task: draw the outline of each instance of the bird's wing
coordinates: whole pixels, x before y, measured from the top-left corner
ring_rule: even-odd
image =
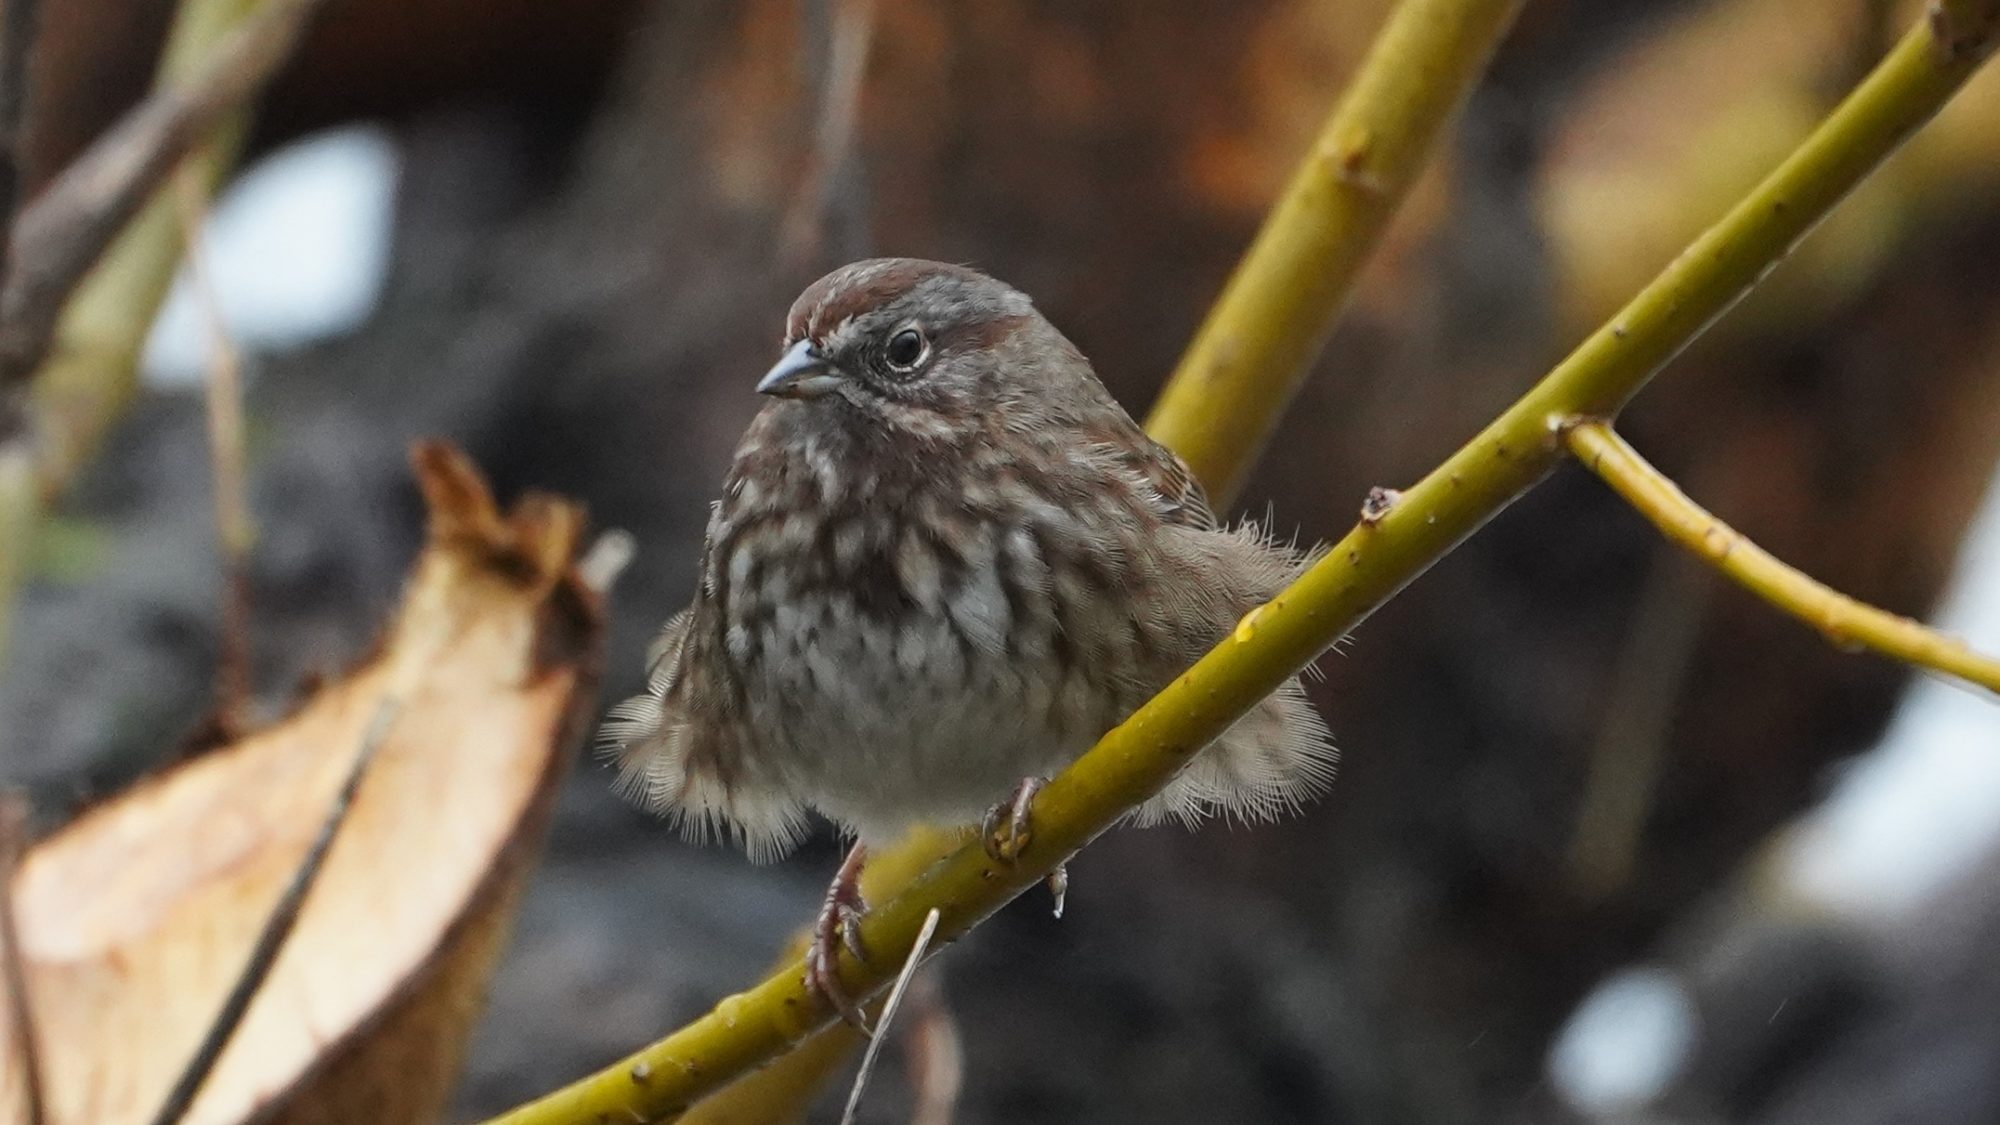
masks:
[[[1179,523],[1205,530],[1216,530],[1219,524],[1201,485],[1181,457],[1147,437],[1146,442],[1156,454],[1150,461],[1153,468],[1149,475],[1155,487],[1170,506],[1168,516],[1169,522]]]
[[[1202,530],[1216,530],[1220,526],[1200,484],[1184,462],[1169,449],[1147,436],[1134,425],[1129,425],[1129,431],[1101,444],[1120,468],[1138,477],[1157,498],[1156,511],[1165,523]]]
[[[734,838],[757,863],[780,858],[794,847],[808,829],[803,808],[785,792],[740,783],[729,768],[734,757],[730,718],[712,705],[714,693],[696,690],[702,670],[692,666],[711,657],[699,646],[692,606],[671,618],[649,650],[646,690],[612,708],[603,726],[603,741],[619,769],[618,787],[629,797],[666,816],[690,839]]]

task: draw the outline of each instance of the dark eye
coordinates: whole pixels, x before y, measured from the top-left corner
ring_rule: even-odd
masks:
[[[928,344],[921,332],[913,328],[905,328],[895,333],[888,341],[885,351],[885,358],[891,368],[906,372],[914,369],[925,357],[928,351]]]

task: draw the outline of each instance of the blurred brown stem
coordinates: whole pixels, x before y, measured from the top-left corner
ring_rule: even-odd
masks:
[[[963,1083],[964,1063],[962,1039],[938,974],[934,972],[915,979],[905,1003],[909,1011],[905,1025],[906,1068],[911,1088],[911,1125],[952,1125]]]
[[[1713,572],[1675,551],[1661,545],[1634,610],[1603,708],[1603,717],[1588,759],[1588,772],[1569,854],[1570,881],[1577,894],[1597,900],[1624,887],[1630,879],[1667,751],[1674,712],[1690,671],[1712,587]]]
[[[43,511],[97,450],[106,433],[136,394],[139,356],[154,315],[179,261],[181,225],[168,199],[157,197],[130,222],[60,310],[55,342],[23,402],[4,378],[0,378],[0,654],[5,652],[6,628],[15,590],[26,576],[27,560]],[[235,28],[268,6],[282,3],[295,12],[317,0],[182,0],[162,59],[159,88],[187,88],[212,72],[211,58]],[[205,186],[212,186],[235,157],[248,109],[234,103],[209,126],[206,143],[195,146],[186,159]],[[54,206],[54,184],[22,219],[23,227],[40,207]],[[17,266],[29,241],[15,239]]]
[[[174,189],[184,235],[186,260],[196,301],[203,313],[211,352],[205,396],[217,532],[223,565],[221,641],[217,675],[217,714],[224,730],[236,733],[246,723],[252,691],[250,639],[251,623],[249,557],[255,540],[247,501],[241,352],[229,334],[200,233],[208,207],[208,192],[198,177],[185,169],[175,177]]]
[[[864,218],[859,202],[854,153],[863,84],[874,33],[876,0],[824,0],[823,6],[831,10],[830,26],[823,37],[826,44],[818,117],[808,166],[780,228],[780,255],[791,266],[817,266],[827,258],[829,228],[838,225],[844,234],[857,235]],[[860,256],[842,251],[840,258]]]
[[[194,79],[163,85],[76,159],[22,215],[12,235],[13,272],[0,285],[0,390],[28,379],[46,356],[64,305],[85,274],[166,177],[225,114],[246,104],[289,56],[307,21],[325,0],[268,0],[264,7],[219,42]]]
[[[926,917],[881,1008],[872,1025],[873,1031],[854,1080],[839,1125],[855,1125],[861,1100],[889,1031],[934,936],[941,917],[941,910],[933,908]]]
[[[30,66],[39,32],[41,0],[5,0],[0,5],[0,283],[10,273],[9,239],[20,204],[22,151],[31,75]]]
[[[731,1125],[751,1121],[776,1123],[802,1120],[826,1082],[867,1042],[859,1031],[841,1020],[809,1041],[698,1103],[679,1118],[678,1125]],[[922,828],[898,846],[876,858],[864,868],[861,879],[864,896],[873,902],[897,892],[957,843],[955,836]],[[799,963],[808,936],[800,933],[780,956],[779,968]],[[879,1021],[879,1003],[868,1008],[871,1024]]]

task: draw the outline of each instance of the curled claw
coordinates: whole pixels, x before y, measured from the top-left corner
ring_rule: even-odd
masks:
[[[867,957],[859,931],[859,923],[867,908],[858,885],[858,878],[865,859],[865,848],[857,843],[849,852],[829,888],[815,922],[805,958],[804,984],[808,991],[822,996],[842,1019],[865,1035],[872,1035],[863,1013],[848,995],[839,978],[839,951],[844,946],[857,962],[866,963]]]
[[[1011,797],[990,809],[982,820],[982,841],[987,855],[996,862],[1013,866],[1032,840],[1031,808],[1035,797],[1047,783],[1047,778],[1031,776],[1022,779]],[[1060,865],[1048,875],[1046,881],[1054,900],[1054,914],[1058,918],[1062,917],[1068,886],[1067,865]]]
[[[1010,866],[1016,863],[1032,839],[1031,808],[1034,798],[1047,783],[1047,778],[1030,776],[1020,781],[1011,797],[990,809],[982,821],[982,837],[986,853],[993,860]]]

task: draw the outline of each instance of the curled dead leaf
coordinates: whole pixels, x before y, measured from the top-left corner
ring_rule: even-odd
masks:
[[[530,496],[504,516],[462,454],[432,443],[413,457],[430,511],[430,536],[379,652],[344,677],[324,684],[285,721],[159,774],[92,810],[30,850],[11,883],[52,1123],[146,1122],[193,1053],[362,748],[365,728],[394,700],[394,723],[378,747],[291,935],[185,1118],[191,1122],[401,1122],[437,1118],[562,778],[593,703],[602,622],[596,597],[572,571],[583,517],[570,502]],[[0,1040],[0,1121],[27,1120],[17,1044]]]

